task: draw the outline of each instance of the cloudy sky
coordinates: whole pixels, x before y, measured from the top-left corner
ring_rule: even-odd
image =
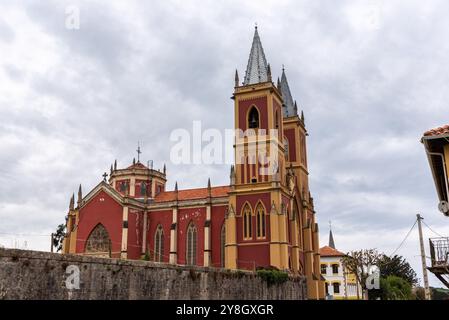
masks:
[[[213,185],[229,184],[229,165],[175,165],[170,162],[170,133],[177,128],[191,129],[193,120],[201,120],[203,128],[216,128],[222,131],[233,126],[233,102],[229,99],[233,90],[235,68],[243,78],[256,21],[268,61],[276,78],[284,63],[292,92],[306,118],[311,186],[321,230],[321,244],[326,243],[331,219],[337,247],[343,251],[364,248],[375,248],[389,254],[398,246],[414,222],[416,213],[422,213],[427,223],[440,233],[449,234],[449,220],[437,211],[437,197],[420,137],[428,129],[448,123],[449,79],[449,26],[447,1],[284,1],[165,1],[13,1],[0,2],[0,180],[0,245],[49,250],[49,235],[64,219],[71,195],[81,182],[85,193],[98,183],[115,158],[120,166],[129,165],[134,157],[137,141],[142,141],[144,161],[153,159],[157,169],[167,162],[169,190],[178,181],[181,188],[205,186],[210,175]],[[399,252],[407,258],[421,277],[417,232],[416,228]],[[80,10],[80,29],[69,29],[65,25],[72,5]],[[431,275],[431,285],[441,285]],[[435,235],[424,228],[426,238]]]

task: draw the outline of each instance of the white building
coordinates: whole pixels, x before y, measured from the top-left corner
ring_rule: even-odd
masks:
[[[325,287],[327,299],[362,299],[362,291],[354,274],[350,273],[344,266],[341,259],[346,255],[336,249],[333,238],[332,231],[330,231],[329,240],[329,245],[320,248],[321,275],[325,278]]]

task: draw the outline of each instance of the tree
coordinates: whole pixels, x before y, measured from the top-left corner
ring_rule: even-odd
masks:
[[[57,228],[55,233],[53,235],[53,247],[55,247],[57,252],[62,251],[63,241],[66,234],[65,232],[66,226],[65,224],[59,224]]]
[[[413,298],[412,291],[412,287],[410,283],[406,280],[400,277],[392,275],[385,278],[380,278],[381,298],[384,300],[410,300]]]
[[[342,260],[343,264],[347,271],[355,275],[358,283],[360,284],[363,293],[366,298],[367,296],[367,280],[371,273],[373,267],[377,267],[381,256],[375,249],[364,249],[366,250],[352,251],[343,257]]]
[[[401,278],[407,281],[410,285],[415,286],[418,282],[417,275],[408,262],[401,256],[396,255],[392,257],[390,257],[384,254],[381,258],[379,262],[380,274],[382,278],[386,278],[389,276],[396,276]]]

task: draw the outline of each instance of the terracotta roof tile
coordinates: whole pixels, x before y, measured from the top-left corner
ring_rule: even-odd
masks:
[[[449,125],[444,125],[444,126],[436,128],[430,130],[425,132],[424,135],[425,136],[434,136],[446,134],[449,134]]]
[[[208,194],[208,188],[198,188],[194,189],[180,190],[178,192],[178,200],[185,200],[202,199],[207,198]],[[230,186],[221,186],[217,187],[211,187],[211,194],[212,198],[222,197],[226,197],[230,190]],[[167,191],[161,193],[154,198],[155,202],[167,202],[175,200],[175,191]]]
[[[328,246],[325,246],[319,249],[319,251],[320,255],[323,257],[340,256],[345,256],[345,254],[339,251]]]

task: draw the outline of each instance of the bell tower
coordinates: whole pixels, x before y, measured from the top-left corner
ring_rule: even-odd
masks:
[[[287,173],[285,162],[283,135],[282,108],[283,102],[281,92],[272,82],[271,68],[266,59],[257,28],[256,27],[244,79],[241,85],[237,70],[235,76],[235,86],[233,95],[235,120],[236,138],[234,147],[235,155],[235,164],[231,170],[231,188],[228,212],[226,220],[226,267],[252,270],[261,267],[276,267],[280,269],[291,269],[291,263],[289,256],[288,231],[289,192],[287,184]]]

